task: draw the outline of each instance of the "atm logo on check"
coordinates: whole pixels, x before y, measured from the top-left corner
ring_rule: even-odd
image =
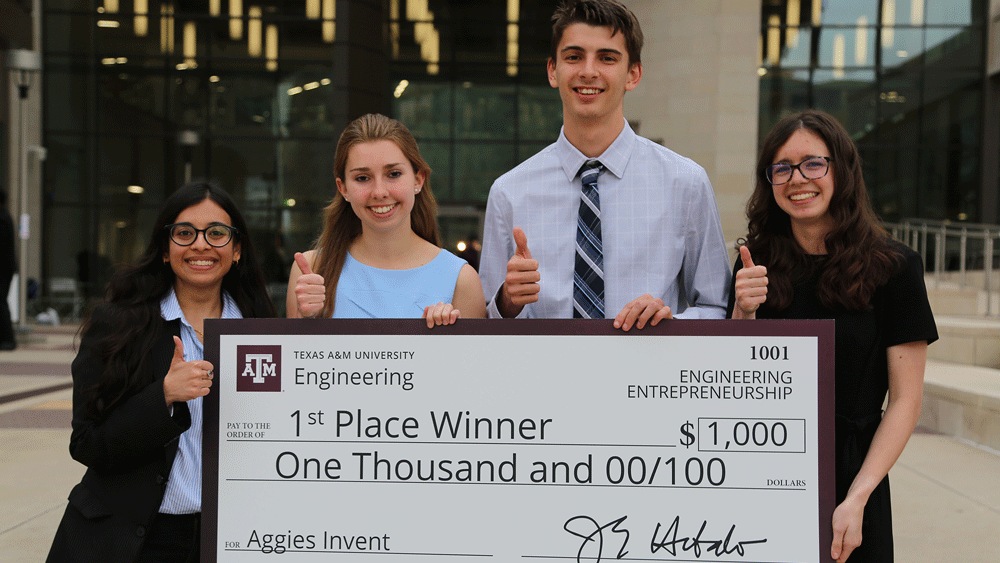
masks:
[[[238,375],[236,391],[258,391],[281,392],[281,345],[238,345],[236,350]]]

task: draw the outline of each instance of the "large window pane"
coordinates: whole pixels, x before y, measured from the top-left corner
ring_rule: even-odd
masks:
[[[177,186],[168,184],[165,163],[168,143],[164,137],[118,136],[105,136],[98,139],[98,188],[97,195],[102,206],[108,205],[129,208],[146,206],[155,208],[161,204],[167,194],[173,191]],[[140,192],[134,189],[130,191],[129,186],[138,186],[142,188]]]
[[[454,195],[456,201],[463,202],[485,202],[490,188],[495,179],[515,166],[517,158],[516,145],[512,143],[481,143],[466,142],[455,145],[455,160],[462,165],[456,167]]]
[[[308,207],[315,209],[317,213],[332,199],[336,192],[334,165],[336,145],[336,140],[315,141],[303,139],[289,139],[278,142],[278,173],[279,181],[272,186],[275,191],[256,194],[252,199],[248,193],[248,201],[263,208],[279,207],[290,198],[295,200],[295,207],[301,209]],[[272,150],[267,140],[253,143],[254,149],[258,154]],[[266,179],[269,173],[263,168],[257,172],[261,179]],[[262,158],[269,160],[268,155],[264,154]],[[258,184],[271,187],[269,183]]]
[[[930,25],[938,24],[959,25],[967,25],[980,20],[981,3],[974,0],[928,0],[926,8],[926,23]]]
[[[276,124],[284,135],[320,135],[333,133],[334,105],[334,89],[329,70],[321,67],[311,66],[297,70],[278,84],[276,96],[279,118]],[[262,99],[254,98],[262,102]]]
[[[418,138],[449,138],[451,130],[450,126],[452,107],[452,85],[448,83],[420,83],[407,81],[406,85],[398,82],[395,87],[399,94],[394,103],[395,114],[402,123]]]
[[[165,135],[172,130],[171,124],[165,120],[166,105],[165,88],[168,79],[160,73],[140,68],[118,68],[101,66],[96,75],[99,102],[97,106],[98,132],[110,134]]]
[[[92,157],[90,136],[85,135],[57,134],[49,133],[46,139],[47,156],[44,165],[45,188],[53,203],[67,203],[78,204],[89,203],[92,181]]]
[[[882,76],[882,89],[878,94],[879,122],[887,127],[908,119],[914,119],[921,106],[920,74],[908,74],[904,72],[896,72]]]
[[[876,28],[872,27],[856,26],[858,27],[827,27],[818,31],[820,37],[817,61],[819,66],[838,69],[850,67],[874,66]]]
[[[145,207],[128,202],[114,205],[100,207],[97,211],[97,252],[101,262],[106,258],[112,264],[122,264],[134,262],[141,256],[149,242],[151,227],[154,224],[159,211],[157,207]]]
[[[44,239],[55,243],[46,245],[46,250],[43,254],[44,266],[50,280],[54,278],[68,279],[75,285],[77,298],[84,299],[100,297],[113,269],[113,261],[107,250],[106,245],[96,244],[90,208],[83,206],[54,206],[47,209],[43,223]],[[73,297],[66,295],[50,301],[47,306],[54,306],[62,317],[72,317],[74,312],[78,314],[82,312],[82,303],[73,303]],[[148,238],[142,236],[142,243],[148,242]]]
[[[982,64],[982,35],[980,31],[972,28],[928,28],[926,34],[927,54],[926,58],[928,66],[936,65],[948,67],[979,68]]]
[[[427,139],[417,138],[421,154],[432,170],[430,178],[433,193],[438,201],[452,201],[457,199],[454,189],[453,180],[452,143]]]
[[[836,0],[834,1],[823,1],[821,11],[821,25],[829,25],[858,24],[860,19],[865,22],[860,25],[875,25],[878,21],[878,14],[879,0]]]
[[[972,75],[957,73],[937,73],[928,75],[925,88],[925,103],[924,135],[928,142],[939,144],[951,144],[976,145],[980,144],[982,95],[977,81]],[[950,87],[942,86],[946,81],[950,83]]]
[[[882,23],[885,25],[910,25],[919,26],[924,24],[926,15],[925,6],[926,0],[889,0],[882,2]],[[940,0],[931,0],[931,3],[937,2]]]
[[[517,121],[516,105],[517,97],[513,86],[475,85],[467,82],[455,90],[454,135],[460,139],[501,140],[514,138]]]
[[[520,125],[519,136],[522,141],[531,140],[554,141],[558,136],[562,123],[562,107],[557,88],[556,90],[547,86],[521,86],[518,91],[518,100]]]
[[[912,62],[923,53],[923,28],[883,28],[881,44],[882,68],[889,69],[901,66]]]
[[[91,14],[47,13],[44,18],[45,49],[47,54],[91,53],[91,40],[96,29],[96,23]]]
[[[809,95],[809,71],[805,70],[794,71],[784,70],[772,70],[761,77],[759,101],[760,105],[758,133],[761,140],[785,114],[811,107]]]
[[[278,142],[267,139],[216,138],[210,141],[210,170],[211,178],[216,181],[234,197],[238,204],[243,205],[277,201],[284,192],[278,185],[279,174],[276,159],[278,151]],[[303,196],[303,200],[307,203],[312,200],[323,201],[331,195],[325,189],[306,193],[311,195],[311,199]],[[298,186],[295,182],[288,186]]]
[[[228,70],[209,77],[210,129],[214,134],[259,136],[277,134],[289,109],[288,96],[287,92],[280,92],[272,76],[260,73],[248,74],[238,74]],[[280,104],[281,96],[284,96],[284,104]]]
[[[811,63],[811,57],[812,29],[807,27],[769,27],[766,31],[762,65],[767,66],[796,67],[808,67]]]
[[[43,92],[72,92],[71,96],[62,96],[48,95],[44,96],[44,109],[43,116],[47,131],[86,131],[91,128],[90,120],[94,109],[94,76],[86,71],[85,67],[63,57],[46,57]]]
[[[875,127],[875,103],[873,99],[876,87],[874,70],[852,70],[844,71],[816,70],[813,74],[813,96],[816,107],[822,108],[838,119],[856,140]]]

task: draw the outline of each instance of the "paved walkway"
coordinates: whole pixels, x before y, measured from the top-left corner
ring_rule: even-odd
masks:
[[[34,341],[13,352],[0,352],[0,476],[0,563],[35,563],[43,561],[64,508],[69,491],[85,470],[68,456],[68,444],[71,415],[71,398],[69,364],[74,356],[72,327],[41,327],[33,332]],[[891,472],[897,561],[912,563],[934,563],[960,561],[964,563],[997,563],[1000,559],[1000,453],[976,447],[951,437],[919,429]],[[930,363],[927,377],[947,378],[948,364]]]

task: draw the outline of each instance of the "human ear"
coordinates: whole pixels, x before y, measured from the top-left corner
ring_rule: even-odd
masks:
[[[338,191],[346,201],[350,201],[347,195],[347,192],[343,182],[340,178],[336,178],[336,184]]]
[[[552,88],[558,88],[558,81],[556,75],[556,63],[554,59],[550,57],[547,61],[547,69],[548,79],[549,83]]]
[[[637,87],[643,74],[641,62],[637,62],[630,66],[628,73],[629,77],[625,85],[626,91],[630,91]]]
[[[426,176],[423,171],[417,171],[415,174],[416,181],[415,184],[415,193],[419,193],[422,189],[425,181]]]

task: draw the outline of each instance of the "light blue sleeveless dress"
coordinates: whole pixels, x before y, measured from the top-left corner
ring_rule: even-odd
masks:
[[[421,318],[425,307],[441,302],[448,303],[452,302],[460,270],[466,261],[443,249],[432,261],[420,267],[404,270],[390,270],[375,268],[359,262],[348,253],[337,285],[334,318]]]

